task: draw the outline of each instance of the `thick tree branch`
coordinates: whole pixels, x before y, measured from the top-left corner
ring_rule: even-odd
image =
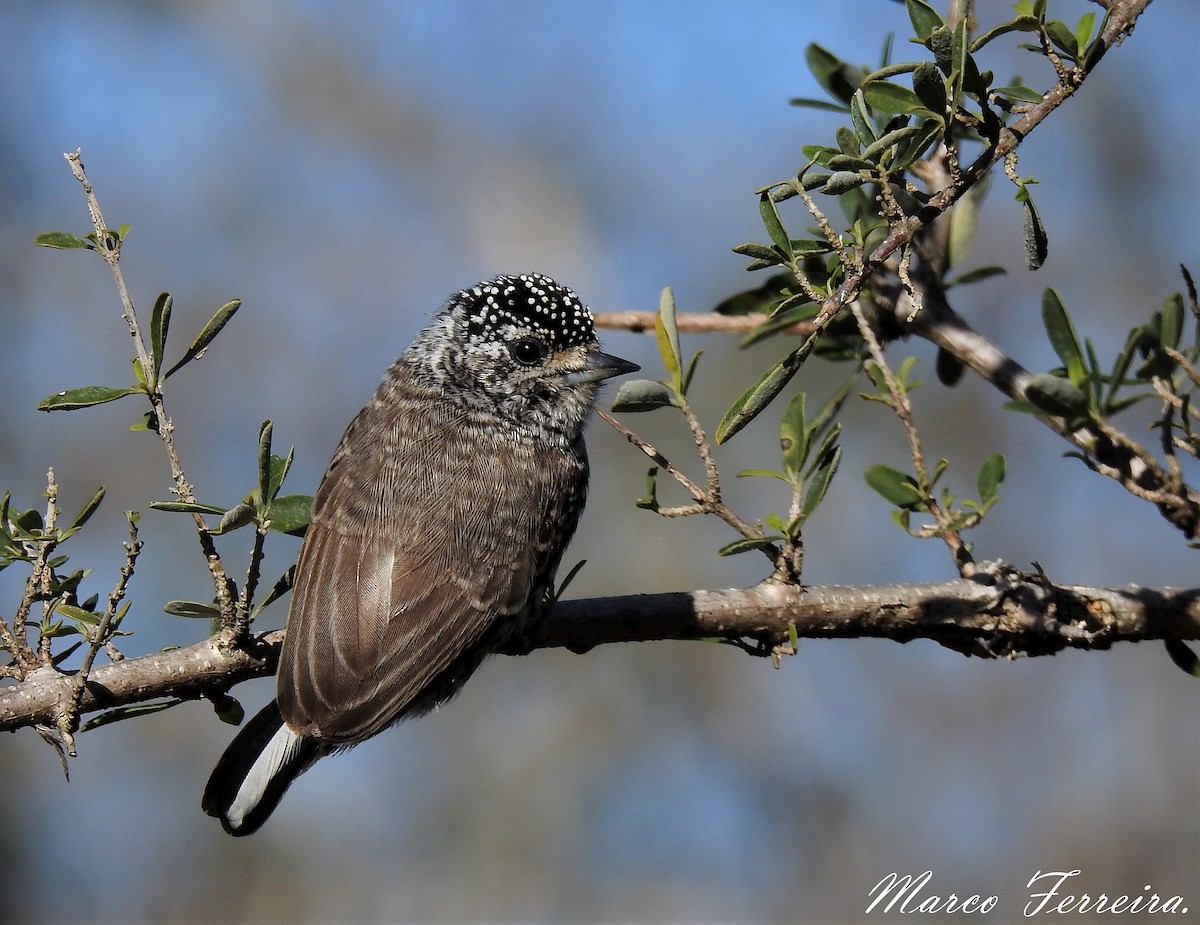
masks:
[[[1100,650],[1120,641],[1200,638],[1200,590],[1055,586],[1041,578],[991,564],[979,579],[908,585],[800,588],[768,581],[753,588],[610,597],[560,603],[536,632],[522,640],[521,651],[557,647],[582,652],[606,643],[660,640],[724,640],[761,656],[788,652],[792,633],[801,638],[888,638],[902,643],[923,637],[968,655],[991,658],[1048,655],[1069,648]],[[93,668],[80,701],[83,713],[170,697],[189,699],[218,695],[241,681],[273,674],[283,633],[278,630],[253,638],[246,648],[222,655],[213,638],[190,646]],[[72,675],[50,668],[39,668],[20,682],[0,686],[0,732],[38,724],[52,724],[63,700],[75,696]]]

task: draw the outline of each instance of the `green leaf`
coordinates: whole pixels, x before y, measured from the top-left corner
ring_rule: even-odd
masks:
[[[713,307],[712,311],[718,314],[729,315],[741,315],[753,313],[771,313],[785,297],[784,292],[790,286],[795,285],[795,276],[789,272],[779,272],[771,275],[758,287],[737,293],[723,300]],[[761,245],[753,245],[769,252],[774,253],[774,249]],[[740,245],[734,252],[743,253],[739,248],[751,245]]]
[[[162,377],[162,364],[166,339],[168,332],[172,307],[172,298],[169,293],[163,292],[158,296],[152,309],[150,330],[151,350],[155,381],[155,388]]]
[[[24,511],[12,511],[9,516],[9,520],[17,535],[22,539],[33,540],[38,539],[44,525],[41,512],[35,509],[29,509]]]
[[[612,410],[618,412],[643,412],[673,405],[674,403],[670,390],[660,382],[642,379],[623,381],[612,401]]]
[[[835,137],[839,148],[843,155],[856,156],[861,147],[859,137],[853,129],[843,125],[838,127],[835,133]]]
[[[80,726],[79,732],[83,733],[120,721],[139,716],[145,716],[171,708],[186,702],[182,699],[175,698],[170,700],[149,702],[114,708],[104,712],[88,720]]]
[[[980,502],[985,505],[996,498],[998,486],[1003,482],[1006,474],[1006,466],[1004,456],[996,452],[985,459],[977,474],[976,487]]]
[[[166,501],[168,502],[152,502],[148,505],[151,509],[170,512],[179,512],[195,514],[224,515],[225,508],[215,506],[188,502]]]
[[[929,117],[922,120],[919,124],[919,132],[911,138],[903,150],[899,150],[890,167],[891,171],[895,173],[905,169],[924,154],[945,132],[945,125],[941,117]]]
[[[830,176],[824,187],[824,192],[829,195],[840,195],[867,183],[867,179],[858,173],[847,171],[839,171]]]
[[[844,113],[847,111],[846,106],[826,100],[821,99],[805,98],[797,97],[789,99],[789,105],[839,113]]]
[[[993,265],[987,265],[966,272],[950,279],[945,284],[947,289],[953,286],[966,285],[982,281],[995,276],[1003,275],[1007,272],[1004,267]]]
[[[829,179],[831,174],[823,172],[807,172],[802,179],[802,185],[805,191],[811,191],[823,186]]]
[[[188,618],[211,619],[220,619],[220,609],[211,603],[177,600],[173,600],[164,605],[164,612],[171,615]]]
[[[962,94],[966,86],[968,74],[968,55],[967,51],[968,39],[969,17],[964,16],[959,19],[953,31],[950,49],[951,53],[950,65],[951,87],[949,102],[950,112],[956,112],[960,105]]]
[[[909,125],[900,127],[881,136],[864,150],[861,155],[864,159],[873,160],[877,158],[890,148],[897,147],[899,143],[920,133],[921,129],[920,125]]]
[[[1069,382],[1077,388],[1082,387],[1087,378],[1081,346],[1070,318],[1060,298],[1054,289],[1048,288],[1043,292],[1042,307],[1042,318],[1050,342],[1056,354],[1064,364]]]
[[[229,533],[253,522],[255,518],[255,509],[248,504],[240,503],[225,512],[217,527],[209,531],[214,535],[219,535]]]
[[[86,241],[72,234],[60,232],[38,234],[35,238],[35,245],[58,249],[92,249],[92,245]]]
[[[1087,397],[1083,391],[1068,381],[1048,373],[1043,373],[1032,376],[1026,386],[1026,398],[1041,411],[1068,418],[1074,418],[1086,412],[1088,404]]]
[[[933,62],[925,61],[920,63],[913,73],[912,78],[914,92],[924,106],[935,114],[943,114],[947,112],[948,97],[944,77],[938,67]]]
[[[221,722],[238,727],[245,717],[245,710],[237,699],[226,693],[211,696],[211,700],[215,714]]]
[[[842,450],[840,446],[833,446],[831,452],[820,455],[817,463],[806,482],[801,513],[806,520],[822,501],[826,494],[829,486],[840,464]]]
[[[923,0],[905,0],[905,5],[915,34],[922,42],[927,41],[934,30],[944,24],[943,19],[933,7]]]
[[[98,626],[101,620],[101,615],[74,605],[59,602],[53,607],[54,612],[66,618],[87,626]]]
[[[682,386],[681,391],[686,395],[690,387],[700,358],[704,351],[699,349],[692,357],[682,377]]]
[[[1200,657],[1188,646],[1183,641],[1173,638],[1164,639],[1165,648],[1175,665],[1185,672],[1200,679]]]
[[[899,508],[910,510],[920,509],[922,505],[920,488],[913,477],[891,467],[881,464],[876,464],[869,467],[863,475],[867,484],[890,503]]]
[[[1054,44],[1069,57],[1073,59],[1077,57],[1079,49],[1074,32],[1064,23],[1058,20],[1050,20],[1045,23],[1044,28],[1047,35]]]
[[[805,302],[786,311],[776,314],[769,320],[758,326],[743,338],[739,343],[739,347],[744,348],[765,339],[802,321],[811,319],[819,308],[818,304],[811,302]]]
[[[743,538],[732,542],[722,547],[717,551],[717,555],[724,557],[738,554],[754,550],[763,550],[773,554],[778,551],[773,542],[782,541],[786,538],[778,534],[774,536]]]
[[[820,331],[808,337],[803,345],[785,356],[765,372],[758,381],[741,395],[726,413],[716,429],[715,438],[717,444],[723,444],[754,419],[779,393],[790,381],[816,345]]]
[[[1183,299],[1181,293],[1174,293],[1165,300],[1161,310],[1160,337],[1160,346],[1178,349],[1183,329],[1185,311]]]
[[[759,261],[766,261],[772,264],[778,264],[784,262],[784,257],[776,248],[758,243],[750,242],[736,245],[730,250],[741,255],[751,257]]]
[[[72,410],[107,403],[132,394],[144,394],[141,388],[115,388],[99,386],[87,386],[80,388],[59,392],[45,398],[37,406],[38,410],[47,411]]]
[[[833,251],[833,245],[824,239],[792,239],[791,244],[792,250],[796,255],[805,257],[822,255]],[[793,284],[795,277],[791,277]]]
[[[818,82],[829,94],[842,103],[848,105],[855,91],[861,84],[861,72],[843,61],[824,48],[811,42],[807,47],[805,54],[806,62],[811,72]]]
[[[641,509],[645,509],[657,511],[659,507],[657,496],[657,479],[659,470],[657,466],[652,466],[648,469],[646,481],[646,497],[635,499],[635,506]]]
[[[1032,197],[1028,195],[1026,188],[1022,186],[1022,192],[1026,193],[1023,199],[1023,219],[1025,244],[1027,263],[1030,270],[1037,270],[1043,265],[1048,255],[1048,236]]]
[[[856,155],[852,156],[841,154],[829,158],[828,166],[836,171],[851,171],[870,170],[876,167],[872,162]]]
[[[871,108],[887,113],[902,114],[909,114],[924,108],[920,99],[912,89],[886,81],[870,81],[863,86],[864,98]]]
[[[1142,338],[1141,328],[1134,328],[1129,334],[1122,350],[1114,362],[1113,370],[1110,375],[1109,387],[1105,401],[1106,413],[1111,416],[1114,412],[1113,407],[1115,395],[1123,383],[1135,353],[1137,347]]]
[[[269,513],[270,529],[284,534],[302,536],[306,530],[310,520],[313,502],[312,496],[298,494],[277,497],[272,501]]]
[[[786,256],[789,261],[793,258],[789,236],[784,228],[775,203],[769,192],[763,192],[760,197],[760,214],[765,227],[772,241]]]
[[[854,94],[850,103],[850,113],[853,126],[859,140],[864,145],[870,145],[877,137],[874,128],[871,123],[868,107],[866,105],[862,90],[860,87]]]
[[[968,189],[949,212],[950,229],[948,244],[948,268],[957,266],[965,261],[973,246],[978,223],[979,208],[986,191],[986,183],[980,182]]]
[[[933,53],[936,64],[943,74],[953,77],[953,47],[954,31],[948,25],[941,25],[930,34],[927,45]]]
[[[266,420],[260,425],[257,460],[258,482],[261,503],[267,504],[271,499],[271,442],[273,427],[271,420]]]
[[[1037,17],[1030,15],[1019,15],[1013,20],[996,26],[976,38],[972,43],[970,49],[972,53],[976,52],[996,38],[1004,34],[1015,31],[1036,32],[1040,27],[1040,22]]]
[[[1085,70],[1090,72],[1096,66],[1107,50],[1107,46],[1100,35],[1088,43],[1077,59],[1077,64]]]
[[[268,486],[269,492],[268,500],[273,500],[280,490],[294,459],[294,448],[290,447],[287,455],[283,457],[271,453]]]
[[[268,593],[254,609],[251,614],[251,621],[264,609],[290,591],[293,585],[295,566],[293,565],[279,578]]]
[[[659,312],[655,322],[657,342],[663,363],[675,388],[681,390],[682,386],[681,375],[681,356],[676,319],[676,307],[672,289],[666,286],[661,292]]]
[[[998,88],[993,91],[998,95],[1015,102],[1021,102],[1040,103],[1043,99],[1043,94],[1032,88],[1021,85],[1012,85]]]
[[[936,357],[936,372],[939,382],[948,387],[952,387],[960,381],[965,369],[964,364],[955,356],[944,348],[939,348]]]
[[[745,469],[736,473],[736,478],[761,477],[769,477],[784,481],[788,481],[787,477],[780,471],[765,469]]]
[[[783,456],[785,471],[798,476],[801,471],[808,456],[810,433],[807,425],[805,408],[806,400],[805,393],[800,392],[788,402],[781,420],[779,431],[779,441]]]
[[[65,540],[82,528],[99,507],[105,495],[105,489],[100,487],[63,533],[61,539]]]
[[[912,73],[920,66],[920,62],[902,62],[900,63],[885,65],[876,70],[872,71],[864,76],[864,83],[873,80],[884,80],[904,74]]]
[[[222,306],[210,319],[189,347],[182,358],[170,369],[166,373],[163,378],[169,377],[185,365],[198,357],[206,348],[233,316],[241,305],[241,299],[234,299]]]

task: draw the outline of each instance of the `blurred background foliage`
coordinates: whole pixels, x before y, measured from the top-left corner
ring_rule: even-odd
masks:
[[[754,189],[798,169],[803,143],[826,143],[840,118],[787,106],[788,98],[819,96],[802,51],[813,40],[853,61],[876,62],[887,32],[909,30],[903,6],[883,0],[641,4],[636,2],[118,2],[90,6],[51,2],[0,5],[0,293],[5,395],[0,407],[0,483],[23,507],[39,504],[48,465],[56,467],[64,510],[76,510],[103,484],[109,496],[75,545],[73,562],[97,567],[90,591],[106,592],[121,562],[125,509],[141,509],[145,548],[131,592],[138,652],[201,638],[206,626],[160,613],[168,599],[206,599],[211,589],[187,518],[146,510],[169,491],[169,473],[154,437],[126,431],[142,410],[122,401],[85,414],[40,416],[36,402],[54,390],[125,378],[130,349],[108,273],[96,257],[34,248],[35,233],[88,230],[82,198],[60,155],[79,146],[111,223],[132,223],[122,263],[140,309],[170,289],[179,330],[195,330],[229,297],[245,306],[207,356],[172,379],[167,394],[184,460],[202,502],[232,505],[254,485],[258,423],[273,419],[276,445],[297,447],[290,490],[312,491],[342,430],[397,353],[452,290],[498,272],[547,271],[599,310],[655,307],[661,287],[673,285],[681,310],[705,310],[753,283],[730,246],[763,237]],[[718,645],[667,643],[494,659],[454,703],[307,774],[263,833],[235,843],[199,813],[199,791],[231,731],[200,703],[82,736],[68,785],[53,754],[28,730],[2,743],[0,853],[6,871],[0,914],[15,921],[856,920],[881,876],[932,869],[941,892],[999,894],[997,918],[1016,919],[1036,870],[1082,868],[1081,891],[1187,893],[1200,851],[1200,745],[1195,686],[1155,645],[1010,663],[971,662],[928,643],[809,642],[778,671]],[[1081,91],[1020,149],[1052,242],[1041,271],[1025,272],[1020,210],[1006,192],[986,201],[974,257],[1011,273],[955,292],[954,307],[1031,370],[1058,365],[1038,317],[1041,288],[1053,285],[1105,356],[1180,283],[1177,266],[1200,255],[1200,193],[1193,176],[1200,6],[1157,3]],[[965,486],[991,451],[1008,457],[1001,503],[972,537],[979,558],[1039,563],[1056,582],[1195,586],[1194,552],[1149,508],[1060,454],[1066,447],[1032,419],[1001,411],[1003,397],[969,375],[954,391],[928,386],[914,396],[929,454],[947,456]],[[587,557],[572,597],[752,584],[765,563],[713,555],[732,536],[720,523],[665,521],[632,505],[644,486],[644,458],[598,421],[592,425],[593,497],[566,563]],[[952,576],[944,547],[907,538],[860,476],[869,464],[906,462],[900,429],[885,408],[858,401],[848,410],[841,472],[806,532],[808,583],[884,583]],[[710,427],[781,345],[737,351],[733,339],[686,337],[683,350],[707,349],[690,401]],[[766,414],[717,455],[725,473],[775,464],[777,415]],[[772,480],[728,481],[729,500],[753,516],[779,507]],[[605,349],[658,369],[653,338],[606,332]],[[813,361],[796,384],[824,396],[841,381],[842,369]],[[1000,75],[1036,60],[997,41],[985,57]],[[672,458],[688,459],[688,437],[636,421]],[[265,570],[274,575],[295,557],[296,540],[272,536]],[[268,681],[236,691],[254,709],[271,695]],[[0,573],[0,602],[17,600],[19,575]],[[1062,0],[1051,12],[1070,22],[1091,5]],[[925,381],[932,381],[933,348],[913,343]]]

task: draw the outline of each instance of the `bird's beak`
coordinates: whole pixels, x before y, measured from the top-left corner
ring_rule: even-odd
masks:
[[[640,370],[640,366],[620,358],[602,352],[598,350],[590,350],[587,355],[587,364],[583,370],[571,374],[567,377],[570,384],[580,384],[598,382],[616,376],[632,373]]]

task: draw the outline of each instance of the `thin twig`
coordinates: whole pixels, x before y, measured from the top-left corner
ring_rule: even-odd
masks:
[[[123,308],[123,317],[126,321],[147,381],[151,386],[148,395],[157,424],[156,430],[162,442],[168,458],[175,492],[182,502],[195,503],[194,491],[187,479],[173,437],[174,425],[166,411],[162,393],[163,377],[159,376],[145,342],[120,264],[121,241],[106,225],[97,197],[83,167],[80,150],[63,154],[74,176],[83,187],[96,236],[96,248],[111,270]],[[230,625],[236,622],[236,612],[228,578],[203,515],[196,512],[193,516],[200,544],[213,579],[217,600],[221,608],[223,622]]]
[[[98,625],[89,633],[90,639],[79,669],[72,679],[72,695],[66,707],[57,718],[57,724],[66,753],[71,757],[76,757],[74,733],[78,728],[83,697],[96,655],[108,641],[111,626],[125,597],[128,584],[134,573],[137,560],[143,545],[139,538],[136,520],[134,516],[128,518],[130,538],[124,545],[126,556],[115,587],[109,594],[105,611]]]
[[[971,578],[975,571],[975,563],[958,530],[949,528],[952,519],[929,490],[929,477],[920,435],[916,426],[907,392],[901,387],[889,365],[881,345],[858,300],[853,300],[849,306],[873,360],[883,376],[891,400],[890,404],[905,432],[918,483],[926,494],[921,500],[935,522],[936,529],[929,532],[943,539],[951,553],[957,569],[963,577]]]
[[[598,409],[596,413],[641,451],[685,489],[697,502],[696,508],[687,508],[686,513],[712,513],[729,525],[745,538],[761,538],[763,534],[761,529],[743,520],[720,499],[719,489],[715,496],[709,489],[703,488],[680,470],[656,448],[628,428],[606,411]],[[768,557],[774,559],[770,550],[764,550]],[[684,511],[678,511],[675,516],[683,515]],[[709,471],[710,480],[713,474]]]

